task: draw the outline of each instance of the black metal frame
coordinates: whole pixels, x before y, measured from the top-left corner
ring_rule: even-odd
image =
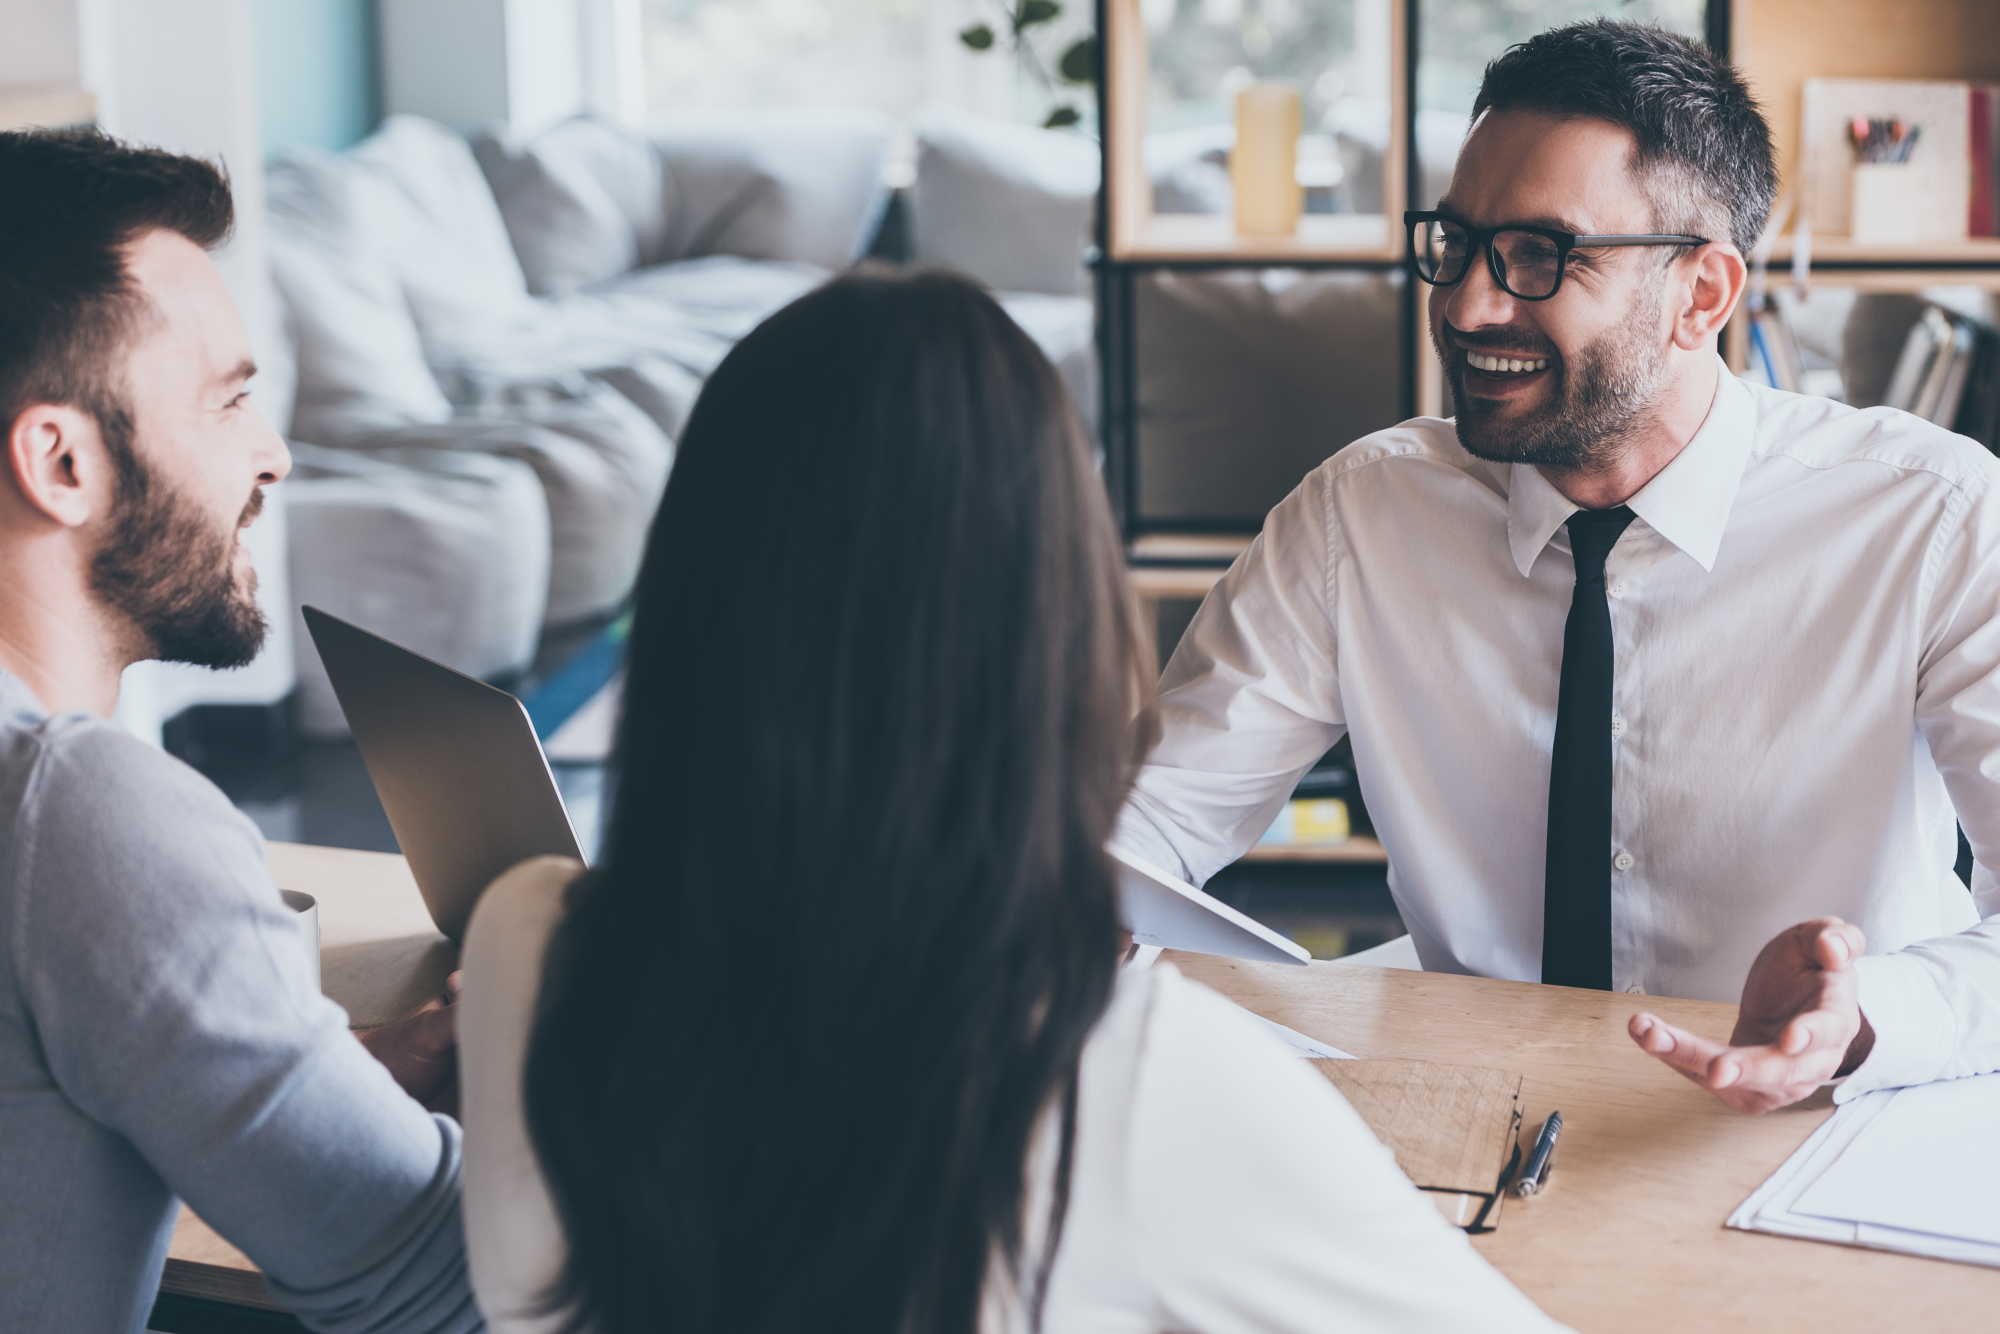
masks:
[[[1096,221],[1096,253],[1093,260],[1098,300],[1097,340],[1102,380],[1100,424],[1105,480],[1112,507],[1127,542],[1148,532],[1254,533],[1259,525],[1238,519],[1146,521],[1137,514],[1136,335],[1133,306],[1136,281],[1141,273],[1259,268],[1366,271],[1408,270],[1405,260],[1111,260],[1110,225],[1103,189],[1108,187],[1109,102],[1106,75],[1106,0],[1096,0],[1096,82],[1100,139],[1107,156]],[[1415,134],[1418,53],[1423,0],[1404,0],[1404,80],[1405,201],[1419,203],[1420,173]],[[1417,361],[1422,352],[1414,347],[1421,283],[1413,279],[1403,285],[1399,334],[1401,407],[1405,418],[1416,413]],[[1727,57],[1732,0],[1707,0],[1703,25],[1708,46]]]

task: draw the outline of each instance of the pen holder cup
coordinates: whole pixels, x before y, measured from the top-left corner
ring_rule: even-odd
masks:
[[[1853,241],[1866,244],[1900,244],[1925,239],[1929,202],[1924,191],[1918,189],[1908,163],[1860,163],[1853,166],[1850,234]]]
[[[303,929],[304,948],[313,990],[318,991],[322,989],[320,958],[321,935],[317,900],[312,896],[298,891],[280,890],[281,896],[287,906],[300,916]]]

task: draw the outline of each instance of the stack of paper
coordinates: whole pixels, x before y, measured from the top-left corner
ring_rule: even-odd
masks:
[[[2000,1073],[1866,1095],[1839,1109],[1788,1161],[1728,1218],[1730,1227],[2000,1267],[2000,1138],[1992,1133],[2000,1121]]]

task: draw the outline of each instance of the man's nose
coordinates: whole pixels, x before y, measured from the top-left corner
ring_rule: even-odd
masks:
[[[1494,281],[1486,253],[1482,250],[1470,256],[1466,275],[1450,289],[1445,309],[1446,317],[1452,327],[1464,330],[1507,325],[1516,318],[1519,302]]]
[[[282,436],[266,423],[263,428],[263,437],[257,450],[254,461],[258,471],[258,484],[262,485],[282,481],[291,471],[293,462],[287,445]]]

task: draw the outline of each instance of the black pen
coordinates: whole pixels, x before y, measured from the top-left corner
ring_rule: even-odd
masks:
[[[1522,1197],[1529,1197],[1541,1190],[1550,1167],[1552,1156],[1562,1128],[1562,1119],[1559,1112],[1551,1112],[1543,1125],[1523,1170],[1515,1185],[1515,1193]]]

